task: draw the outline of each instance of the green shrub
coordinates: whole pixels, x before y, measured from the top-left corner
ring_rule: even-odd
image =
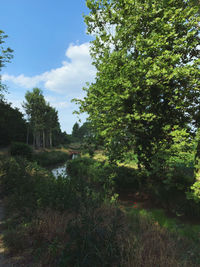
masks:
[[[28,159],[31,159],[33,155],[33,151],[31,147],[28,145],[24,143],[16,142],[15,142],[11,144],[10,152],[12,156],[20,156],[24,157]]]
[[[71,161],[68,161],[67,167],[67,171],[71,179],[71,180],[75,182],[76,191],[79,192],[79,195],[82,196],[82,201],[84,202],[89,198],[85,196],[89,196],[95,201],[102,201],[108,199],[113,199],[114,187],[114,178],[113,180],[114,175],[112,167],[106,163],[98,162],[90,158],[77,158]]]
[[[129,190],[134,191],[140,189],[142,189],[144,182],[145,178],[143,174],[136,169],[131,168],[123,166],[116,166],[115,169],[115,173],[116,173],[114,181],[115,181],[115,187],[117,191],[124,190]]]
[[[55,165],[59,163],[63,163],[67,161],[69,158],[69,154],[66,153],[61,151],[53,151],[47,152],[48,151],[44,152],[40,152],[34,155],[33,159],[41,166],[44,167]]]
[[[59,266],[80,266],[89,267],[94,266],[98,267],[107,266],[125,266],[123,261],[127,254],[128,246],[126,246],[127,239],[129,238],[128,225],[124,214],[120,210],[115,207],[103,205],[93,209],[83,209],[78,216],[71,221],[67,228],[67,232],[69,236],[69,240],[61,258]]]

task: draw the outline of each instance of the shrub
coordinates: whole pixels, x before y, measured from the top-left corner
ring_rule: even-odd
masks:
[[[47,152],[48,151],[44,152],[40,152],[36,154],[34,154],[34,159],[37,163],[43,167],[45,167],[55,165],[59,163],[63,163],[67,161],[69,158],[69,154],[66,153],[61,151],[53,151]]]
[[[33,152],[32,148],[28,145],[24,143],[16,142],[15,142],[11,144],[10,152],[12,156],[19,156],[26,157],[24,158],[30,159],[32,158]]]
[[[67,171],[70,177],[72,182],[74,182],[75,191],[80,193],[78,194],[84,203],[91,198],[94,202],[103,201],[110,199],[111,200],[113,196],[114,191],[113,168],[106,163],[98,162],[92,159],[88,158],[77,158],[71,161],[68,161],[67,167]]]
[[[127,245],[130,234],[125,215],[116,207],[112,206],[102,205],[94,209],[83,209],[76,218],[74,218],[68,226],[67,231],[69,238],[60,261],[60,266],[82,266],[87,267],[94,266],[98,267],[105,266],[125,266],[123,261],[127,256],[128,252],[127,250],[128,246]]]

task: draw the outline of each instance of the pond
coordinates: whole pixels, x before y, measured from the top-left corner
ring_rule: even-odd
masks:
[[[66,171],[67,163],[64,163],[64,164],[51,168],[51,171],[52,173],[56,178],[60,175],[67,177],[68,176]]]
[[[67,162],[66,162],[61,165],[54,166],[49,168],[52,173],[56,178],[60,175],[64,176],[65,177],[69,176],[67,174],[67,169],[66,171],[67,167]],[[72,154],[72,159],[74,159],[78,157],[78,155],[76,154]]]

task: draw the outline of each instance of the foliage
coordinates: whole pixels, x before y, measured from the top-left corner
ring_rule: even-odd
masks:
[[[72,138],[75,142],[78,141],[82,143],[85,142],[83,143],[88,143],[89,140],[92,135],[93,135],[90,123],[88,122],[83,123],[81,126],[76,122],[73,126],[72,130],[72,134],[71,136]]]
[[[78,138],[79,136],[79,129],[80,127],[78,123],[77,122],[73,125],[72,132],[72,137]]]
[[[100,163],[88,158],[77,158],[68,162],[67,167],[67,174],[75,180],[76,178],[76,191],[80,193],[80,198],[82,202],[86,205],[88,200],[92,200],[95,204],[95,200],[97,203],[111,199],[115,200],[115,194],[113,197],[114,191],[114,186],[113,175],[114,177],[113,169],[108,164]]]
[[[14,142],[11,145],[10,150],[10,154],[13,156],[21,156],[28,159],[32,159],[33,153],[32,147],[31,147],[28,145],[24,143]]]
[[[37,162],[40,166],[44,167],[51,166],[55,165],[59,163],[63,163],[67,161],[69,158],[69,154],[66,153],[61,151],[49,151],[51,152],[45,151],[47,152],[39,152],[34,154],[33,160]]]
[[[27,125],[23,117],[23,114],[16,108],[12,108],[11,105],[2,100],[0,100],[0,115],[1,113],[0,120],[0,146],[4,146],[9,145],[12,141],[25,142],[26,140],[26,135]]]
[[[60,261],[60,266],[104,266],[123,266],[123,261],[127,256],[128,247],[124,246],[129,240],[127,222],[125,216],[120,210],[115,207],[107,206],[103,205],[95,209],[83,209],[76,219],[73,219],[69,225],[67,231],[69,234],[69,241],[67,244]]]
[[[47,145],[47,147],[52,146],[52,135],[53,131],[56,132],[60,132],[60,127],[58,119],[58,113],[55,108],[51,107],[48,102],[47,104],[44,98],[43,93],[39,88],[34,88],[32,92],[28,91],[27,92],[25,96],[26,100],[27,101],[23,103],[23,106],[28,116],[28,119],[31,127],[33,131],[33,142],[34,146],[38,148],[42,146],[43,146],[44,149]]]
[[[29,162],[22,158],[11,158],[0,161],[0,179],[3,196],[6,197],[8,219],[6,232],[4,238],[12,253],[22,253],[26,249],[26,253],[33,264],[44,266],[125,266],[184,266],[188,266],[188,261],[192,267],[199,263],[197,257],[192,257],[191,250],[198,251],[194,244],[187,244],[188,241],[177,235],[174,237],[156,223],[158,216],[154,219],[146,217],[137,213],[131,214],[131,218],[127,220],[126,215],[114,205],[110,205],[107,200],[110,199],[111,193],[106,187],[110,188],[110,179],[114,166],[109,166],[104,163],[97,163],[93,160],[88,158],[74,160],[69,162],[70,179],[61,176],[56,179],[46,171],[34,163]],[[188,229],[183,228],[182,232],[187,233]]]
[[[187,195],[188,199],[192,199],[199,204],[200,200],[200,181],[196,181],[191,187],[191,190],[188,190]]]
[[[199,84],[198,75],[199,53],[198,46],[200,39],[198,22],[199,18],[199,8],[190,1],[178,0],[168,1],[122,1],[116,0],[112,1],[88,0],[87,4],[91,13],[84,18],[88,28],[88,33],[95,35],[95,39],[92,43],[91,52],[93,63],[97,69],[96,81],[84,89],[87,94],[84,100],[78,101],[80,105],[80,112],[87,112],[93,126],[104,140],[111,160],[116,160],[126,155],[125,151],[134,150],[137,155],[139,167],[144,166],[149,171],[153,170],[152,159],[157,156],[163,146],[163,140],[167,140],[169,147],[171,143],[170,134],[175,125],[179,125],[180,130],[195,118],[194,114],[197,110],[197,100],[199,96]]]

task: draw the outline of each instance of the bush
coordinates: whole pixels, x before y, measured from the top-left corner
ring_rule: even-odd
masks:
[[[20,156],[24,157],[28,159],[31,159],[33,155],[33,151],[31,147],[28,145],[24,143],[16,142],[15,142],[11,144],[10,152],[12,156]]]
[[[66,162],[69,158],[69,154],[66,153],[61,151],[53,151],[47,152],[48,151],[44,152],[40,152],[36,154],[34,154],[34,159],[40,166],[45,167],[55,165],[57,164]]]
[[[144,178],[143,174],[136,169],[131,168],[123,166],[116,166],[115,169],[116,176],[115,177],[115,186],[117,191],[124,190],[129,190],[134,191],[140,189],[142,189],[144,182]]]
[[[69,240],[61,258],[59,266],[80,266],[89,267],[94,266],[98,267],[105,266],[124,266],[124,258],[126,258],[128,253],[128,246],[127,245],[130,234],[126,219],[124,213],[114,206],[102,205],[94,209],[83,209],[77,217],[72,220],[67,229],[67,232],[69,236]]]
[[[95,202],[109,200],[113,199],[114,200],[113,196],[114,190],[114,175],[112,166],[108,165],[107,163],[97,162],[90,158],[77,158],[71,161],[68,161],[67,167],[67,171],[73,182],[74,180],[76,190],[79,194],[83,202],[91,199]]]

